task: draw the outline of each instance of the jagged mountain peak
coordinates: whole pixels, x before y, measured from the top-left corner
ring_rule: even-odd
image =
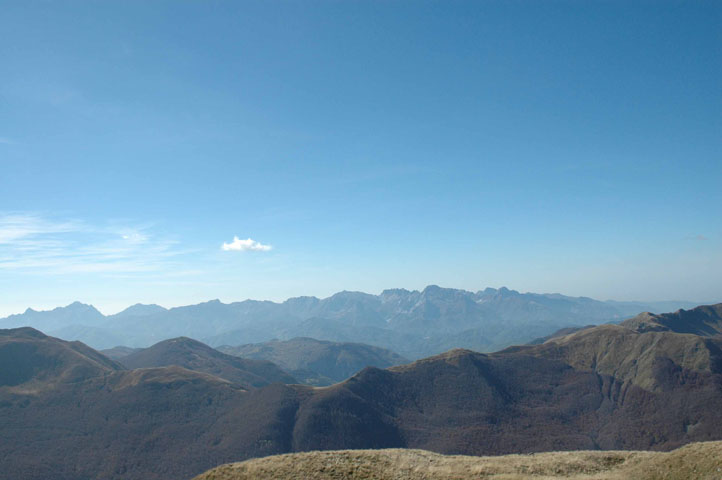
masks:
[[[97,310],[97,308],[90,304],[83,303],[79,301],[75,301],[70,304],[64,307],[57,307],[51,311],[64,311],[72,313],[88,313],[99,316],[103,316],[101,312]]]

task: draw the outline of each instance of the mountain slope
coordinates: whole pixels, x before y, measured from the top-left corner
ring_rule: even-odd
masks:
[[[612,376],[618,381],[629,382],[655,392],[665,385],[659,383],[658,370],[663,362],[668,362],[683,370],[706,373],[722,373],[722,339],[713,339],[687,334],[657,331],[639,332],[618,325],[605,325],[590,329],[586,329],[563,337],[554,338],[540,345],[532,347],[510,347],[503,352],[516,352],[543,358],[559,360],[577,369]]]
[[[687,333],[704,336],[722,335],[722,304],[695,307],[690,310],[679,310],[673,313],[655,314],[644,312],[631,319],[624,321],[622,325],[640,332],[653,331],[670,331],[680,333]]]
[[[123,367],[79,342],[68,342],[47,336],[37,330],[27,327],[23,328],[0,330],[0,387],[13,391],[34,392],[49,388],[58,384],[77,382],[90,378],[106,375],[123,369]]]
[[[296,379],[270,361],[243,359],[222,353],[200,342],[185,337],[181,337],[160,342],[146,349],[139,350],[119,359],[120,363],[131,369],[168,366],[175,365],[191,370],[210,374],[238,384],[248,388],[264,386],[273,383],[297,383]]]
[[[38,354],[14,357],[34,368],[33,359],[50,357],[57,349],[74,360],[81,351],[81,364],[94,367],[77,376],[74,362],[59,362],[60,368],[42,368],[21,383],[0,387],[0,458],[4,458],[0,478],[79,480],[89,478],[158,479],[189,478],[219,464],[281,453],[341,449],[411,448],[446,453],[480,455],[587,449],[671,450],[687,443],[722,439],[722,361],[722,339],[665,331],[641,332],[623,326],[608,325],[586,329],[536,345],[510,348],[490,355],[460,349],[387,369],[368,367],[347,380],[325,388],[276,384],[249,389],[207,373],[194,372],[177,366],[123,370],[89,348],[47,337],[32,330],[6,331],[7,343],[24,343]],[[36,378],[43,388],[29,388]]]
[[[283,385],[273,385],[261,390],[246,391],[240,386],[215,376],[178,367],[146,368],[128,371],[84,345],[52,338],[32,329],[0,330],[0,378],[0,456],[3,460],[0,479],[34,479],[77,480],[91,478],[124,479],[164,479],[189,478],[221,462],[288,451],[288,432],[298,400],[296,391]]]
[[[490,457],[447,456],[421,450],[396,449],[331,451],[280,455],[219,466],[195,478],[194,480],[274,480],[280,478],[298,478],[324,480],[360,478],[382,480],[448,479],[467,480],[485,478],[499,478],[519,480],[533,479],[624,480],[628,479],[647,480],[718,480],[722,469],[722,442],[706,442],[691,444],[668,453],[632,451],[588,451],[543,453],[532,455],[510,455]]]
[[[577,369],[588,370],[607,375],[612,375],[618,380],[631,382],[650,390],[658,390],[664,386],[658,383],[656,372],[662,362],[667,362],[685,370],[709,373],[722,373],[722,337],[708,337],[717,334],[722,326],[722,303],[658,315],[643,313],[618,325],[605,325],[573,331],[566,335],[554,335],[542,344],[534,346],[511,347],[504,351],[521,352],[531,355],[561,360]]]
[[[719,371],[705,372],[684,368],[663,357],[654,364],[654,383],[664,388],[650,392],[638,385],[588,370],[576,369],[562,361],[512,352],[487,355],[459,350],[388,370],[367,369],[345,382],[318,393],[300,408],[294,435],[295,450],[342,448],[384,448],[398,446],[427,449],[444,453],[492,454],[566,449],[617,448],[669,449],[687,442],[720,438],[722,422],[715,410],[722,407],[722,376]],[[331,412],[354,411],[353,419]],[[364,428],[372,424],[371,432]]]
[[[722,431],[722,420],[716,412],[722,407],[722,339],[670,332],[639,332],[622,326],[603,325],[553,339],[541,345],[513,347],[497,353],[486,355],[465,350],[457,350],[386,370],[367,368],[347,381],[320,391],[300,407],[294,432],[295,450],[342,448],[383,448],[397,446],[428,449],[440,452],[473,454],[589,448],[641,448],[668,449],[692,441],[719,439]],[[352,410],[352,416],[331,413]]]
[[[30,479],[78,480],[90,478],[151,480],[189,478],[221,462],[287,451],[283,425],[288,422],[288,413],[293,411],[295,399],[288,396],[289,388],[279,385],[249,394],[233,384],[210,375],[191,371],[176,366],[117,372],[105,377],[98,377],[78,383],[64,384],[36,395],[9,395],[0,393],[0,417],[3,427],[0,431],[0,452],[3,462],[0,479]]]
[[[299,337],[286,341],[273,341],[257,344],[240,345],[235,347],[225,346],[218,348],[221,352],[245,358],[271,361],[307,384],[326,385],[344,380],[367,366],[383,368],[408,362],[404,358],[389,350],[364,344],[321,341],[304,337]]]

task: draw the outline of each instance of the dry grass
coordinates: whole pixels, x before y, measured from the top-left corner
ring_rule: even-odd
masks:
[[[620,480],[624,479],[647,480],[722,480],[722,441],[691,444],[671,452],[611,451],[590,451],[556,452],[525,455],[510,455],[490,457],[448,456],[421,450],[389,449],[385,450],[358,450],[311,452],[273,456],[220,466],[199,476],[194,480],[307,479],[319,480],[344,479],[398,480],[484,479],[513,480],[531,479]]]

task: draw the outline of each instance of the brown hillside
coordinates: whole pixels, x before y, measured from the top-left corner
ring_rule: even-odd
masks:
[[[622,322],[623,326],[640,332],[655,331],[671,331],[679,333],[688,333],[703,336],[712,336],[722,334],[722,304],[701,306],[688,310],[681,309],[673,313],[653,314],[648,312],[642,313],[631,319]]]
[[[300,337],[285,341],[271,341],[262,343],[242,345],[234,347],[229,346],[219,347],[219,351],[245,358],[271,361],[292,374],[304,383],[317,386],[328,385],[345,380],[367,366],[384,368],[409,362],[406,359],[389,350],[374,346],[356,343],[323,341],[310,338]]]
[[[222,353],[198,341],[184,337],[180,337],[160,342],[148,348],[133,352],[118,361],[130,369],[138,368],[159,367],[176,365],[191,370],[211,374],[248,388],[255,388],[275,383],[298,383],[295,378],[270,361],[264,360],[245,359]]]
[[[125,368],[80,342],[68,342],[47,336],[31,327],[0,330],[0,390],[29,393],[45,389],[57,384],[77,382],[85,379],[105,375]]]
[[[111,361],[90,349],[47,337],[35,331],[6,332],[7,344],[20,343],[38,354],[12,357],[31,373],[21,385],[0,387],[0,458],[4,458],[0,478],[79,480],[88,478],[161,480],[192,477],[216,465],[262,456],[314,450],[412,448],[451,454],[481,455],[570,450],[670,450],[691,442],[722,440],[722,380],[719,339],[669,332],[638,332],[618,325],[592,328],[534,346],[519,347],[488,355],[461,349],[389,369],[367,368],[344,382],[323,388],[279,384],[249,389],[207,373],[194,372],[178,367],[147,368],[129,371],[115,370]],[[78,361],[86,373],[76,376],[76,361],[58,361],[58,367],[33,369],[35,358],[75,359],[84,348],[90,351]],[[35,381],[42,383],[43,388],[16,390]]]
[[[297,404],[296,393],[287,386],[277,385],[250,392],[217,377],[174,366],[124,371],[75,383],[63,384],[33,395],[0,394],[0,455],[3,459],[0,478],[10,480],[25,479],[79,480],[88,478],[154,480],[189,478],[217,464],[252,457],[289,452],[288,436]]]
[[[603,325],[598,327],[587,329],[568,335],[551,339],[541,345],[510,348],[500,353],[520,353],[562,361],[578,370],[593,371],[603,375],[613,376],[618,382],[629,382],[651,391],[657,391],[664,388],[656,372],[661,362],[669,361],[686,371],[700,372],[717,374],[722,373],[722,338],[710,338],[689,334],[681,334],[668,331],[650,331],[641,333],[619,325]]]

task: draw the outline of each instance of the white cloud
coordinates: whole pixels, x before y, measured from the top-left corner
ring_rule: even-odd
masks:
[[[265,245],[250,238],[243,240],[239,239],[236,235],[231,243],[223,243],[222,248],[225,251],[260,251],[264,252],[272,250],[272,245]]]
[[[19,241],[23,241],[43,235],[65,233],[78,230],[80,227],[77,222],[71,221],[60,222],[47,220],[37,215],[23,214],[8,214],[6,215],[0,215],[0,245],[5,244],[12,244]]]
[[[127,231],[122,234],[122,239],[129,243],[136,244],[141,244],[147,242],[149,238],[145,234],[138,231]]]
[[[58,220],[35,214],[0,214],[0,270],[42,274],[102,273],[109,274],[141,272],[168,272],[177,269],[174,259],[188,252],[180,250],[175,241],[152,234],[148,226],[111,225],[99,226],[75,220]]]

